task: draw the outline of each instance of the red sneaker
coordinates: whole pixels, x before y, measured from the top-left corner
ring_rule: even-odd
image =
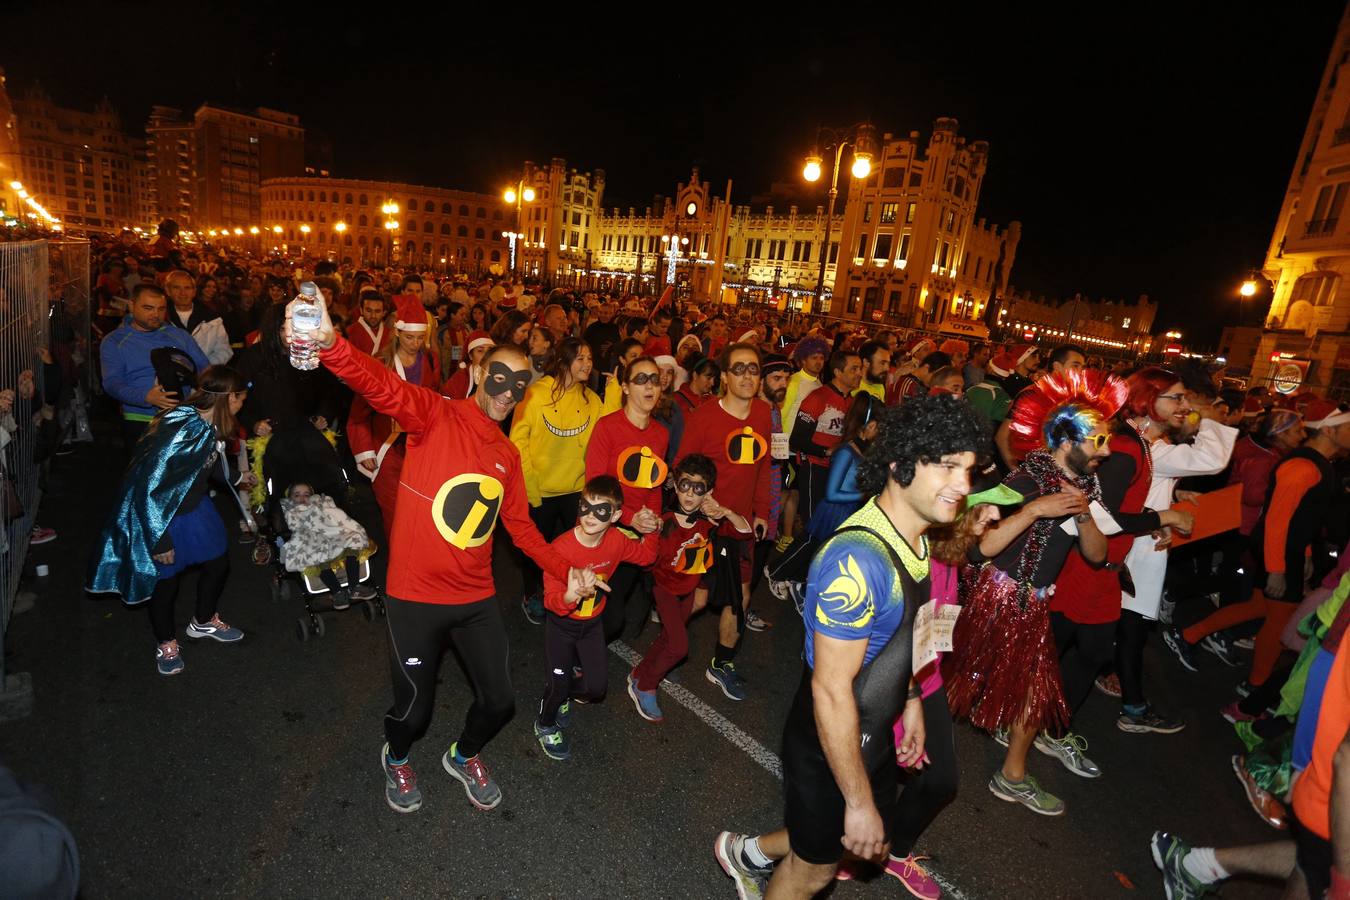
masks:
[[[1241,710],[1238,701],[1235,701],[1221,708],[1220,715],[1227,721],[1233,724],[1241,722],[1251,722],[1261,717],[1251,715]]]
[[[58,536],[56,530],[46,527],[35,525],[32,530],[30,540],[30,545],[41,545],[56,540]]]
[[[938,900],[942,895],[941,888],[933,877],[918,862],[928,857],[911,855],[903,859],[889,857],[884,868],[885,873],[896,878],[914,896],[923,900]]]

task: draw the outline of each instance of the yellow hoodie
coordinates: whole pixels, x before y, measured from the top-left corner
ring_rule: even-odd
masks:
[[[580,491],[585,484],[585,455],[593,429],[601,415],[602,401],[596,394],[580,384],[571,385],[554,403],[555,378],[544,375],[528,388],[524,399],[515,409],[510,438],[519,450],[528,499],[532,506],[539,506],[544,497],[559,496]]]

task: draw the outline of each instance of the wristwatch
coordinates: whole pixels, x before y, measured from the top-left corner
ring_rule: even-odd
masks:
[[[1091,513],[1084,513],[1073,516],[1076,523],[1085,523],[1090,520],[1092,517]]]

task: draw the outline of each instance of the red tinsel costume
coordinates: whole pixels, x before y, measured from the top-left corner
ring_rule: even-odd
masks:
[[[956,624],[950,674],[946,679],[949,704],[954,715],[968,717],[975,726],[990,730],[1021,724],[1036,730],[1066,726],[1070,713],[1064,700],[1056,647],[1049,623],[1050,586],[1034,588],[1032,582],[1047,546],[1063,519],[1041,518],[1030,525],[1025,543],[1008,570],[987,562],[963,600],[964,609]],[[1090,501],[1100,496],[1095,474],[1070,479],[1045,447],[1068,439],[1076,442],[1113,415],[1125,400],[1125,383],[1097,372],[1069,372],[1043,379],[1019,397],[1011,418],[1013,446],[1028,454],[1021,467],[1009,475],[1007,483],[1033,481],[1036,495],[1058,493],[1066,481],[1083,491]]]

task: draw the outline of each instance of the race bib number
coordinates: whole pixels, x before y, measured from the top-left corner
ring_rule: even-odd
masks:
[[[945,605],[935,610],[934,602],[930,600],[918,609],[912,629],[913,648],[912,653],[912,670],[917,673],[936,661],[940,653],[953,651],[954,626],[963,607],[956,605]]]
[[[771,455],[774,460],[785,460],[789,458],[789,435],[786,433],[773,433],[771,440]]]

